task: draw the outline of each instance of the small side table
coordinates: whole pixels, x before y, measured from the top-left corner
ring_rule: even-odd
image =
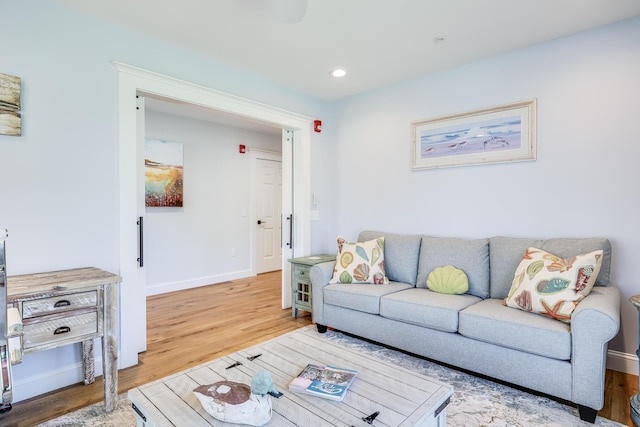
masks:
[[[630,400],[630,407],[631,417],[633,422],[636,426],[640,426],[640,391],[633,395]],[[631,297],[630,302],[640,311],[640,294]],[[636,351],[637,356],[640,357],[640,330],[639,332],[639,347]],[[640,379],[639,381],[639,388],[640,386]]]
[[[298,310],[306,311],[311,313],[312,309],[312,286],[309,274],[311,267],[316,264],[331,261],[335,261],[336,255],[321,254],[312,256],[293,258],[288,260],[292,265],[292,278],[291,282],[292,290],[292,316],[296,319]]]

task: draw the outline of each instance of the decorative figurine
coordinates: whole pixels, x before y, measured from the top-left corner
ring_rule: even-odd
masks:
[[[272,407],[269,395],[281,395],[274,386],[271,376],[268,371],[259,371],[253,376],[250,387],[245,384],[229,381],[221,381],[208,385],[202,385],[192,390],[207,413],[219,420],[232,423],[244,424],[254,426],[261,426],[269,422],[272,416]]]

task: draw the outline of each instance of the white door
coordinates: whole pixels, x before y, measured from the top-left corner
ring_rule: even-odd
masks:
[[[145,138],[146,134],[145,127],[145,101],[143,96],[136,96],[136,103],[137,108],[136,119],[137,127],[136,146],[137,158],[136,171],[136,204],[138,249],[135,267],[131,266],[135,271],[136,279],[136,293],[140,299],[146,299],[146,270],[144,266],[144,216],[146,212],[145,197]],[[135,327],[138,330],[138,338],[133,345],[138,353],[145,352],[147,348],[146,321],[146,304],[145,307],[140,308],[140,312],[137,316],[138,321]],[[130,324],[125,327],[134,327]],[[130,262],[132,265],[133,258]]]
[[[282,209],[282,160],[256,158],[256,181],[255,185],[256,191],[256,234],[255,257],[256,261],[255,268],[257,274],[278,270],[282,268],[282,223],[281,219]]]

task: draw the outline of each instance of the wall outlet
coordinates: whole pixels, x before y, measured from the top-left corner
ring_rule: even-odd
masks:
[[[231,256],[234,257],[237,255],[236,248],[231,248]]]

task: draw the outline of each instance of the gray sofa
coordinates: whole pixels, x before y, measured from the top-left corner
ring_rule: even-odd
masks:
[[[390,284],[330,284],[335,262],[320,263],[311,268],[313,319],[320,333],[330,327],[425,357],[575,403],[582,420],[593,422],[604,401],[604,384],[608,343],[618,333],[620,320],[620,295],[618,289],[609,283],[611,256],[611,245],[607,239],[596,238],[574,239],[564,238],[544,240],[502,237],[472,240],[364,231],[357,237],[360,242],[384,236],[384,263]],[[535,247],[565,258],[600,249],[604,251],[601,269],[592,292],[577,305],[569,324],[540,315],[508,307],[502,304],[510,289],[516,269],[527,247]],[[452,264],[465,272],[469,280],[469,291],[461,295],[440,294],[426,289],[426,277],[435,267]]]

